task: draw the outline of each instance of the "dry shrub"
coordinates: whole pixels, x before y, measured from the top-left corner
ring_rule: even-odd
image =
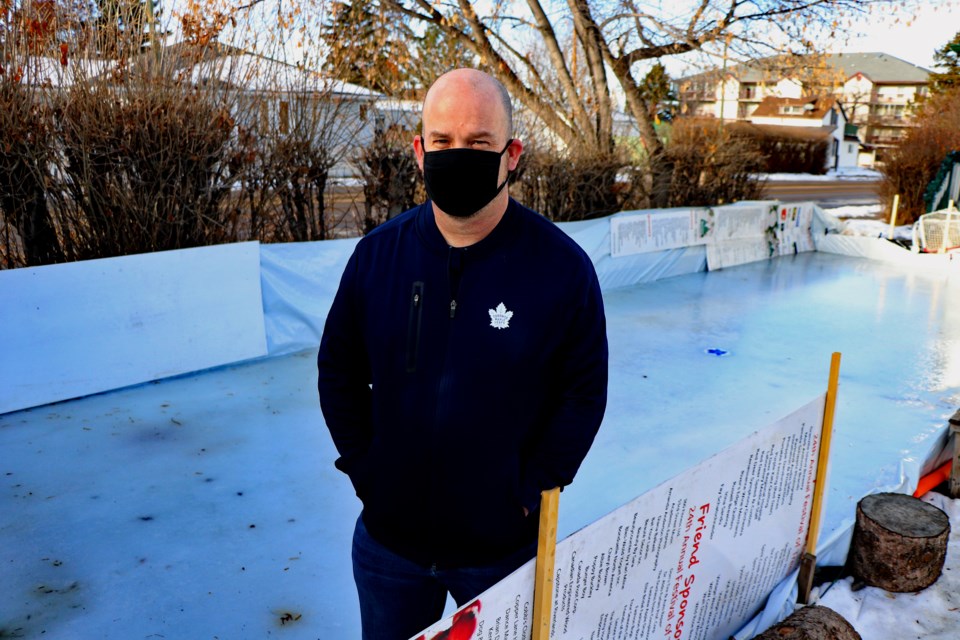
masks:
[[[48,166],[52,159],[52,122],[49,109],[36,91],[25,85],[5,77],[0,80],[0,189],[0,268],[7,268],[45,264],[61,260],[63,255],[46,197],[48,177]]]
[[[764,184],[755,175],[763,169],[763,156],[751,140],[738,134],[714,120],[680,119],[675,122],[671,138],[666,153],[666,160],[673,165],[668,207],[693,206],[709,206],[759,198],[762,194]]]
[[[780,135],[763,130],[754,126],[735,130],[736,134],[743,136],[754,145],[764,160],[762,171],[766,173],[802,173],[818,175],[825,174],[827,169],[826,162],[830,144],[829,139],[806,139],[796,136]],[[797,127],[797,134],[804,135],[803,127]]]
[[[900,195],[897,219],[898,224],[910,224],[927,211],[924,196],[928,185],[936,176],[947,153],[960,149],[960,88],[933,96],[922,105],[915,121],[916,126],[910,128],[898,147],[891,152],[888,160],[882,168],[883,178],[880,189],[885,209],[889,210],[895,195]]]
[[[58,112],[63,156],[63,188],[69,203],[62,208],[64,228],[69,230],[71,256],[77,260],[213,244],[234,239],[236,230],[220,217],[220,204],[230,189],[229,150],[234,123],[229,110],[195,89],[159,77],[126,80],[121,86],[101,82],[78,85],[65,94]]]
[[[363,180],[364,212],[360,225],[362,234],[370,232],[373,228],[412,207],[425,196],[419,170],[409,142],[414,135],[399,125],[376,131],[372,142],[359,153],[358,164]]]
[[[277,210],[273,220],[271,239],[281,241],[308,241],[328,239],[331,235],[331,225],[327,215],[325,196],[327,181],[333,161],[327,149],[313,140],[298,136],[274,138],[268,142],[264,184],[276,197]]]
[[[640,206],[645,195],[639,173],[625,154],[613,154],[571,149],[561,152],[531,148],[524,151],[512,179],[511,193],[518,201],[556,222],[589,219]]]

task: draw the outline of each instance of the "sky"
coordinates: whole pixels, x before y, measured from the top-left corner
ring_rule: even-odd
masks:
[[[951,40],[960,29],[960,1],[950,0],[946,2],[922,2],[911,20],[910,11],[876,11],[855,22],[854,27],[862,35],[850,36],[847,42],[839,41],[827,46],[835,52],[884,52],[925,68],[932,70],[934,64],[933,53]]]
[[[840,27],[841,34],[835,42],[821,44],[825,48],[834,52],[884,52],[925,68],[933,69],[933,53],[951,39],[960,29],[960,0],[904,0],[911,6],[907,8],[895,0],[891,4],[877,3],[866,14],[857,17],[847,29]],[[706,62],[700,57],[696,62],[677,59],[665,62],[671,75],[684,75],[680,68],[692,63],[701,66]],[[172,0],[164,12],[168,19],[179,11],[184,4],[183,0]],[[292,57],[298,58],[303,54],[293,49],[289,52]],[[175,34],[179,31],[175,23],[170,26]],[[310,5],[314,7],[324,4],[319,0]]]

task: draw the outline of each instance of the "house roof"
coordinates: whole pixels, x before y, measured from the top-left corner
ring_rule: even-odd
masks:
[[[782,125],[775,125],[757,124],[750,122],[738,121],[727,124],[732,130],[745,133],[760,133],[770,136],[795,140],[822,140],[829,139],[835,130],[836,126],[805,127]]]
[[[750,117],[773,117],[795,119],[808,119],[818,121],[822,120],[831,110],[838,106],[835,98],[831,96],[823,96],[815,98],[784,98],[771,96],[764,98]],[[782,108],[787,106],[792,107],[798,107],[802,109],[802,113],[792,114],[782,113]]]
[[[806,75],[820,67],[824,72],[836,74],[843,82],[859,72],[877,84],[926,84],[929,80],[930,70],[913,64],[891,55],[881,52],[868,53],[845,53],[827,54],[820,56],[773,56],[732,66],[727,69],[728,74],[745,83],[771,83],[796,74],[800,70]],[[718,69],[714,69],[683,78],[689,80],[701,78],[718,77],[722,72]]]
[[[373,100],[382,97],[382,94],[352,83],[324,77],[319,72],[247,52],[243,52],[201,61],[183,70],[183,75],[195,83],[214,80],[252,91],[260,92],[331,93],[352,98]]]
[[[858,73],[862,73],[875,83],[912,84],[926,84],[929,80],[930,70],[918,66],[888,54],[880,52],[872,53],[847,53],[831,54],[824,57],[825,64],[843,73],[848,78]]]

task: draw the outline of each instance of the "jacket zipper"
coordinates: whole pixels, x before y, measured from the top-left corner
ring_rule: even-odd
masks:
[[[423,302],[424,282],[420,281],[413,282],[410,305],[408,325],[407,355],[406,360],[406,369],[408,373],[412,373],[416,371],[417,367],[423,308]]]

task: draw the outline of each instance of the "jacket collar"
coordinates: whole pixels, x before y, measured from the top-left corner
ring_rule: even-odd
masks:
[[[522,214],[520,205],[510,197],[505,213],[494,229],[484,238],[478,242],[465,248],[472,255],[479,257],[495,251],[508,245],[515,238]],[[450,248],[436,224],[432,203],[429,199],[419,207],[416,218],[416,228],[419,236],[426,246],[433,251],[443,255],[447,254]]]

